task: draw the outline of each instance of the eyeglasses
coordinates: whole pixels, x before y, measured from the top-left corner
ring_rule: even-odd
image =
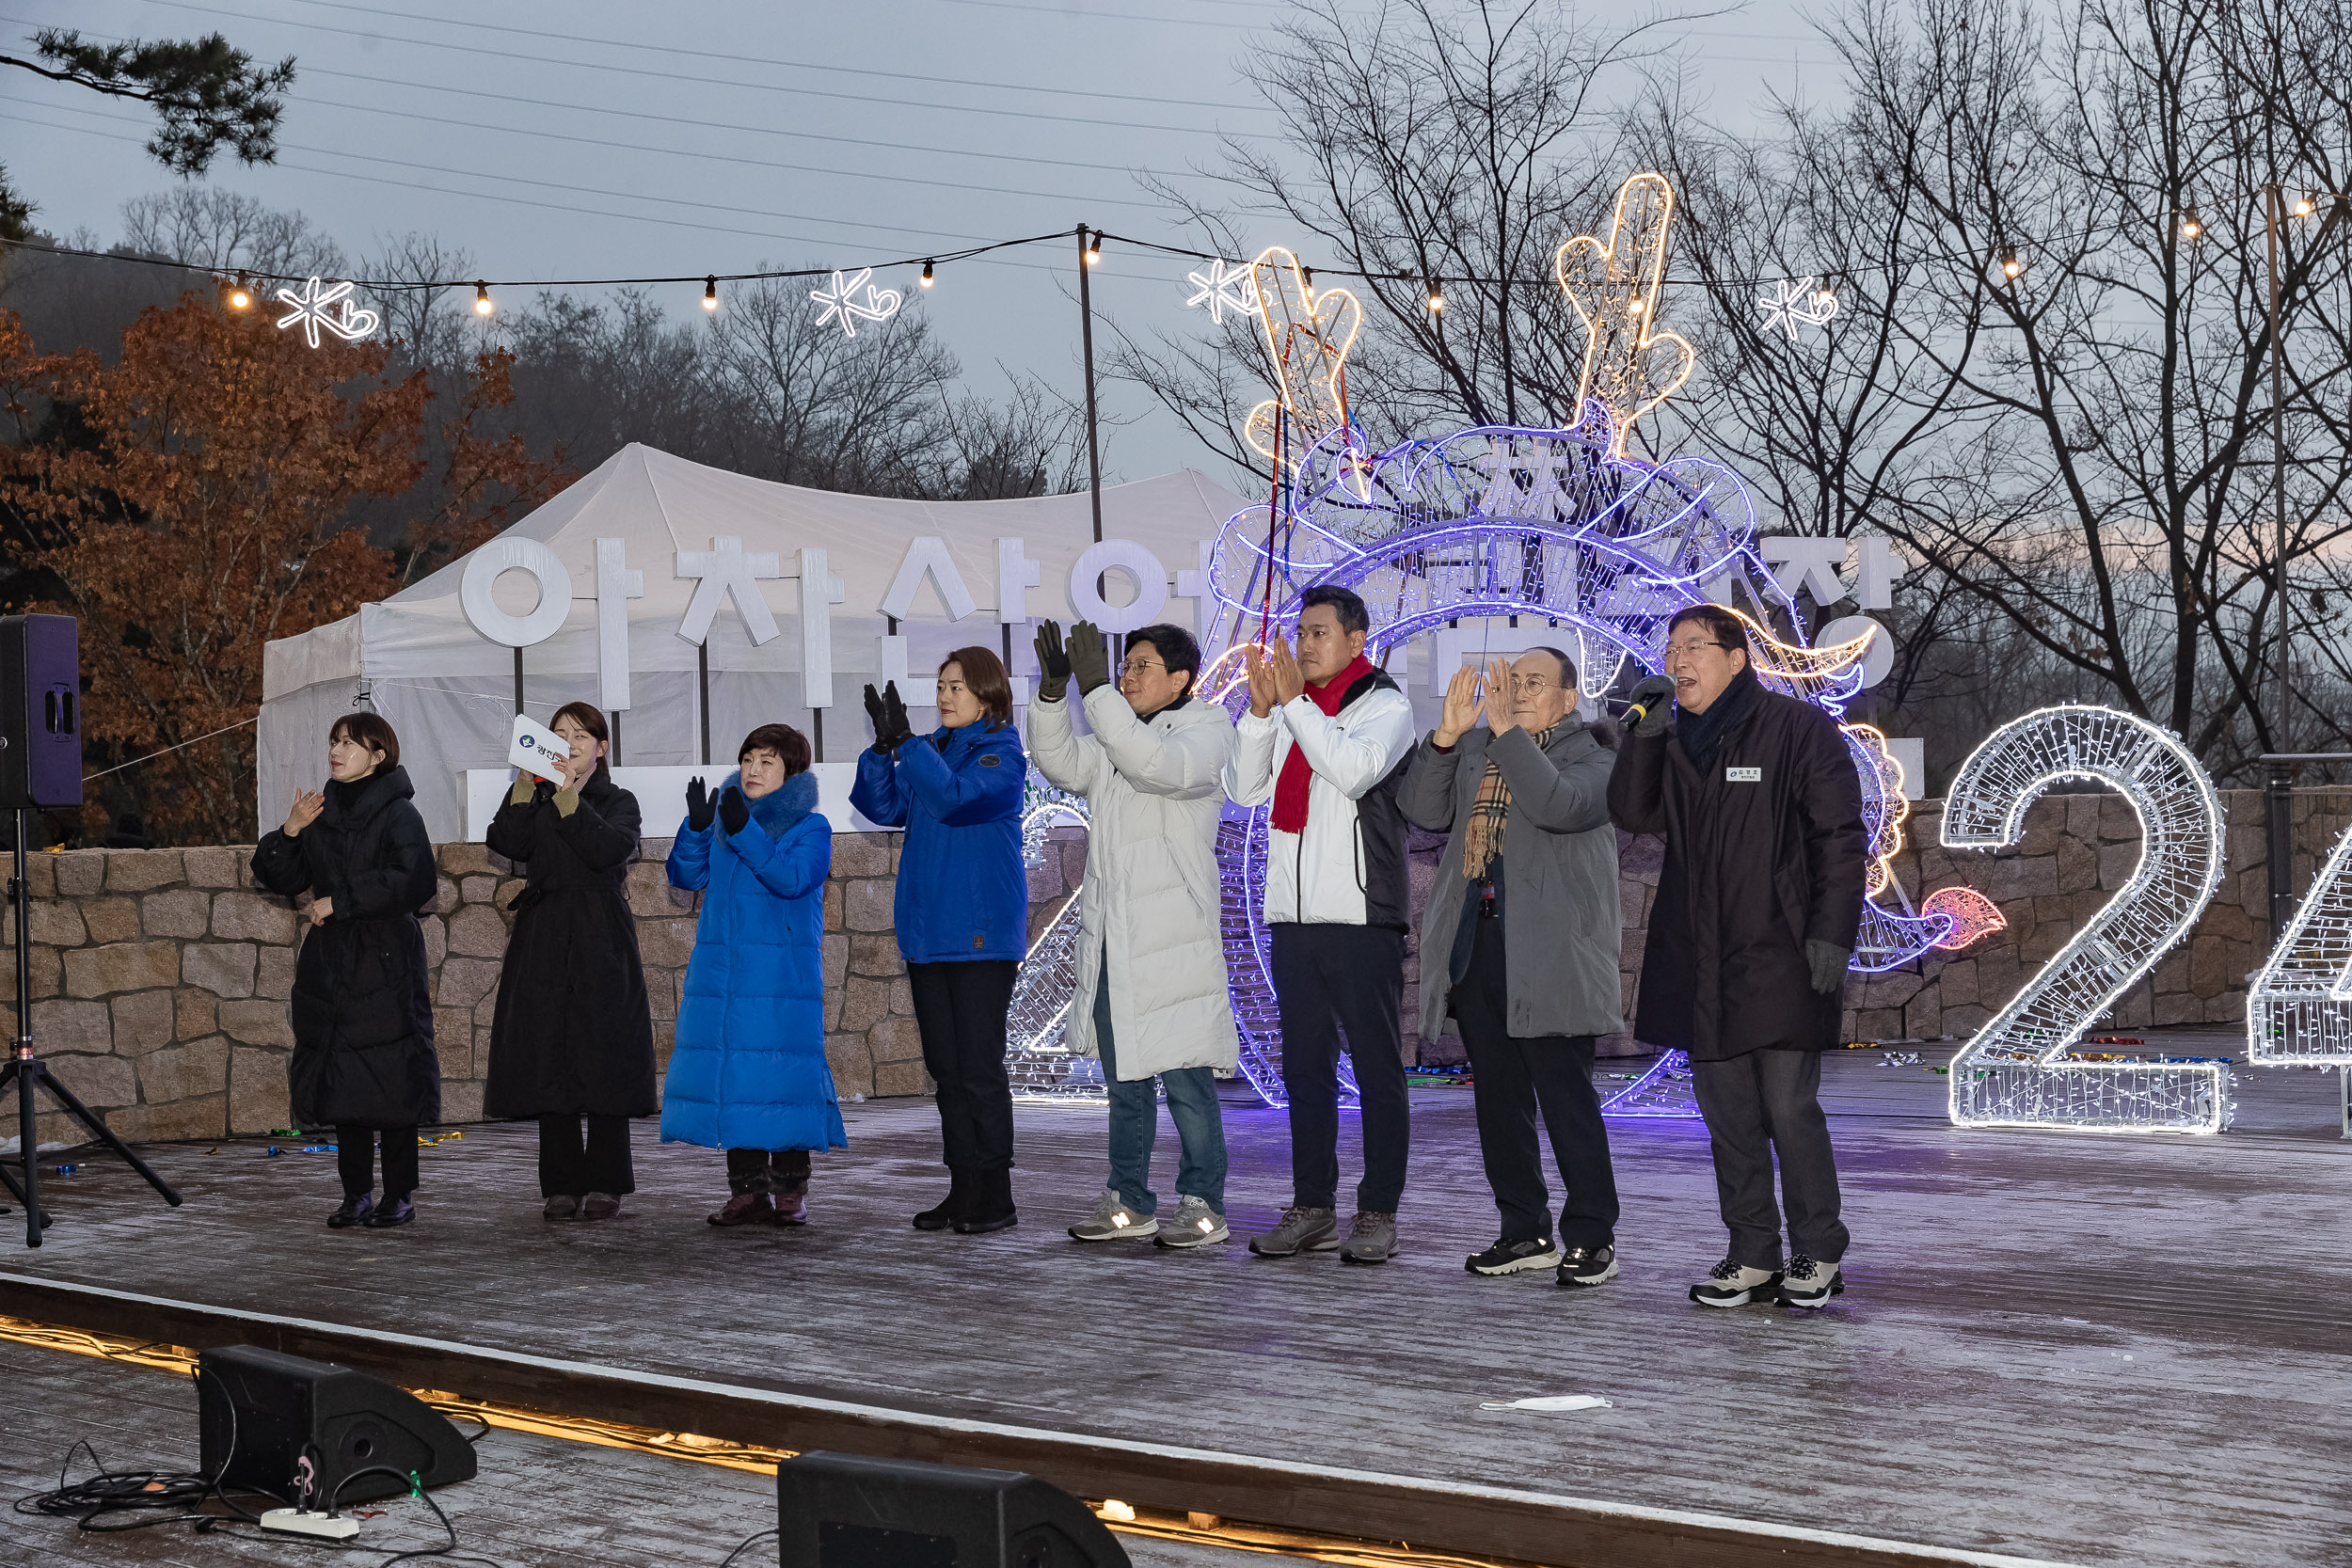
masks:
[[[1554,687],[1555,683],[1545,677],[1538,675],[1519,676],[1514,675],[1508,678],[1510,687],[1514,692],[1524,695],[1534,695]]]
[[[1711,641],[1692,641],[1669,645],[1666,650],[1668,657],[1678,656],[1686,657],[1695,657],[1701,650],[1711,648],[1729,650],[1726,645]]]
[[[1130,658],[1121,665],[1120,669],[1122,676],[1140,676],[1155,671],[1164,672],[1168,667],[1160,661]]]

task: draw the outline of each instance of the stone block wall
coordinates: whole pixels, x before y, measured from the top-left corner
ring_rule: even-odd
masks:
[[[292,903],[253,888],[246,847],[84,851],[30,856],[31,990],[36,1042],[67,1085],[126,1138],[154,1140],[262,1132],[288,1125],[286,1058],[293,1045],[287,1009],[302,922]],[[1974,886],[2000,907],[2009,927],[1959,954],[1935,952],[1905,969],[1849,983],[1848,1039],[1929,1039],[1973,1031],[2125,882],[2138,855],[2137,821],[2118,796],[2044,796],[2028,813],[2021,844],[1993,854],[1939,847],[1940,801],[1915,805],[1895,871],[1915,898],[1954,882]],[[898,835],[835,835],[823,939],[827,1054],[842,1098],[928,1093],[909,988],[892,932]],[[447,1118],[479,1119],[498,978],[520,878],[482,845],[439,847],[437,898],[423,922]],[[2227,791],[2224,884],[2190,935],[2103,1021],[2118,1029],[2181,1023],[2233,1027],[2243,1021],[2246,978],[2270,948],[2263,797],[2256,791]],[[628,878],[654,1011],[658,1057],[666,1064],[698,900],[668,887],[660,867],[669,844],[651,840]],[[1630,1013],[1662,856],[1657,840],[1620,837],[1624,994]],[[2352,816],[2352,789],[2297,795],[2295,804],[2295,886],[2302,891]],[[1083,877],[1087,844],[1078,830],[1064,830],[1030,877],[1032,940]],[[1459,1041],[1418,1038],[1408,967],[1405,1051],[1427,1064],[1460,1060]],[[1436,870],[1437,845],[1418,843],[1416,896]],[[42,1140],[79,1139],[60,1115],[41,1118]],[[15,1001],[13,965],[0,962],[0,1003]],[[1646,1049],[1629,1032],[1603,1046],[1620,1054]],[[0,942],[13,942],[12,917],[0,916]]]
[[[37,1046],[66,1085],[122,1136],[135,1140],[198,1139],[288,1127],[287,1057],[294,1045],[287,1007],[303,922],[293,902],[254,887],[247,847],[81,851],[29,856],[32,1022]],[[842,1098],[928,1093],[908,985],[892,932],[898,834],[838,834],[823,904],[826,1050]],[[479,1120],[501,965],[522,879],[512,865],[476,843],[437,847],[438,895],[422,919],[446,1120]],[[627,897],[637,918],[660,1065],[667,1065],[685,966],[691,953],[699,897],[669,887],[662,870],[669,842],[653,840],[628,874]],[[1030,875],[1033,929],[1057,913],[1084,871],[1083,840],[1058,845]],[[82,1133],[54,1110],[40,1120],[40,1141],[80,1141]],[[0,1003],[15,1004],[13,963],[0,962]],[[0,943],[14,942],[13,915],[0,915]]]

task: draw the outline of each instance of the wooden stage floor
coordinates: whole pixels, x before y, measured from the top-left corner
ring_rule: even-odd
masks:
[[[989,1239],[918,1235],[904,1216],[937,1195],[936,1125],[928,1101],[849,1106],[850,1150],[819,1158],[805,1230],[723,1233],[701,1222],[723,1193],[715,1153],[640,1140],[638,1193],[617,1223],[550,1226],[539,1220],[530,1129],[484,1126],[425,1152],[420,1223],[401,1233],[327,1233],[332,1156],[262,1157],[252,1142],[161,1148],[155,1163],[189,1197],[169,1212],[123,1169],[95,1161],[50,1188],[58,1223],[34,1253],[0,1228],[1,1272],[596,1364],[1134,1443],[1161,1443],[2068,1563],[2287,1565],[2352,1562],[2342,1439],[2352,1401],[2352,1145],[2340,1141],[2332,1075],[2239,1071],[2240,1126],[2216,1139],[1955,1131],[1942,1117],[1943,1077],[1859,1051],[1832,1054],[1824,1076],[1854,1239],[1848,1292],[1825,1313],[1697,1308],[1684,1289],[1723,1249],[1703,1132],[1695,1123],[1615,1122],[1625,1276],[1594,1292],[1558,1291],[1547,1274],[1485,1281],[1461,1266],[1495,1232],[1465,1090],[1418,1089],[1401,1258],[1381,1269],[1250,1258],[1242,1243],[1191,1255],[1070,1243],[1061,1230],[1101,1190],[1101,1110],[1029,1107],[1019,1113],[1021,1227]],[[1289,1193],[1282,1114],[1228,1101],[1236,1232],[1269,1222]],[[1606,1396],[1613,1408],[1564,1415],[1482,1412],[1480,1402],[1570,1392]],[[73,1424],[55,1415],[11,1435],[53,1465]],[[1343,1168],[1357,1169],[1353,1118],[1343,1123]],[[1164,1125],[1158,1170],[1172,1174],[1173,1135]],[[9,1481],[43,1466],[21,1452]]]

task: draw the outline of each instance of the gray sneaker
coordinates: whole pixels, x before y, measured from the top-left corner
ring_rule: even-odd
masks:
[[[1277,1227],[1249,1241],[1249,1251],[1262,1257],[1287,1258],[1304,1251],[1330,1251],[1339,1245],[1337,1215],[1332,1209],[1292,1206],[1286,1209]]]
[[[1205,1200],[1196,1196],[1185,1195],[1181,1199],[1179,1209],[1168,1226],[1154,1237],[1154,1244],[1159,1248],[1180,1249],[1197,1247],[1226,1241],[1230,1232],[1225,1217],[1209,1207]]]
[[[1389,1260],[1397,1251],[1396,1217],[1393,1213],[1359,1212],[1353,1218],[1348,1238],[1341,1255],[1343,1263],[1375,1264]]]
[[[1091,1212],[1084,1219],[1069,1227],[1071,1238],[1082,1242],[1100,1242],[1151,1237],[1160,1230],[1156,1217],[1136,1213],[1114,1190],[1105,1189]]]

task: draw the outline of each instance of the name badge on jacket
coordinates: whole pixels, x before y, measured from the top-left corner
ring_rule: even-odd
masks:
[[[1762,769],[1758,767],[1727,766],[1724,774],[1727,783],[1760,783],[1762,778]]]

